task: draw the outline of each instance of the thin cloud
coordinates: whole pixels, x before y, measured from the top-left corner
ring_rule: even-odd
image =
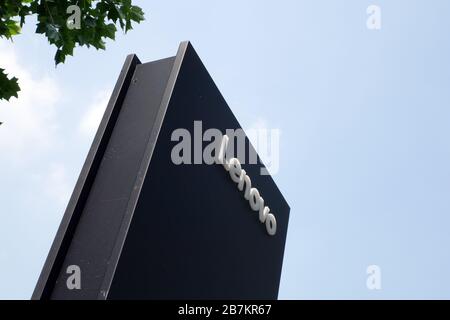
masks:
[[[4,41],[0,41],[0,55],[1,67],[5,69],[8,74],[18,77],[21,90],[19,93],[19,98],[11,98],[9,102],[4,100],[0,101],[0,121],[4,123],[0,128],[0,142],[1,158],[7,158],[14,161],[22,161],[24,158],[29,159],[34,156],[47,149],[55,142],[56,134],[56,128],[55,107],[61,96],[61,91],[57,84],[56,80],[47,75],[37,75],[31,74],[21,62],[11,44]]]
[[[91,104],[89,106],[80,123],[79,128],[80,133],[89,137],[93,137],[97,130],[100,123],[109,100],[111,94],[111,90],[100,90],[94,97]]]

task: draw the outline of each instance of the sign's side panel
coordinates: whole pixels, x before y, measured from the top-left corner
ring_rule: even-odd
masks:
[[[108,266],[116,263],[116,258],[112,254],[132,191],[135,187],[136,178],[142,159],[168,79],[175,58],[169,58],[159,61],[143,64],[137,66],[114,128],[85,205],[71,243],[68,249],[54,289],[51,298],[56,299],[96,299],[101,296],[100,291]],[[81,269],[81,288],[72,290],[67,286],[67,280],[70,275],[66,271],[68,267],[75,265]]]
[[[252,299],[277,299],[289,213],[289,207],[270,176],[260,176],[261,163],[242,165],[277,218],[277,233],[273,236],[268,235],[265,226],[259,222],[257,213],[251,209],[247,201],[221,165],[193,164],[176,165],[172,162],[171,153],[176,142],[171,141],[172,132],[179,128],[187,129],[190,133],[192,145],[199,143],[201,148],[207,145],[193,130],[194,121],[202,121],[203,131],[212,128],[220,129],[224,133],[226,129],[239,129],[239,124],[193,49],[189,46],[184,58],[141,193],[138,203],[116,271],[108,299],[212,299],[223,298]],[[195,161],[193,153],[190,161]]]
[[[136,67],[140,62],[136,55],[132,54],[127,56],[107,106],[105,112],[86,159],[71,197],[58,230],[42,270],[31,299],[49,299],[53,289],[67,250],[71,242],[83,208],[96,174],[112,132]]]

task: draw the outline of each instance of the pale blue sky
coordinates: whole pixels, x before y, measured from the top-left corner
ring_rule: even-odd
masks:
[[[291,206],[291,213],[279,299],[331,298],[450,298],[450,144],[450,1],[393,1],[336,0],[294,1],[136,1],[146,12],[147,20],[128,34],[108,43],[106,52],[77,48],[74,57],[55,70],[53,62],[54,51],[29,23],[14,43],[0,42],[0,66],[9,67],[23,82],[23,91],[18,102],[0,104],[0,120],[6,123],[0,127],[0,298],[29,298],[32,292],[95,132],[96,114],[100,114],[127,54],[135,53],[145,62],[174,55],[180,41],[190,39],[244,129],[258,124],[281,129],[280,170],[274,178]],[[372,292],[366,288],[366,266],[378,264],[382,272],[382,290]],[[366,8],[372,4],[380,5],[382,14],[382,28],[378,31],[368,31]]]

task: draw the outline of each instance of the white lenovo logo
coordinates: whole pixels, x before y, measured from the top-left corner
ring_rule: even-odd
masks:
[[[251,180],[244,169],[241,168],[241,164],[237,158],[226,159],[226,152],[229,139],[227,135],[224,135],[222,139],[219,152],[217,156],[217,162],[222,165],[229,173],[232,180],[236,183],[239,190],[243,191],[245,185],[244,198],[249,201],[249,203],[252,210],[259,212],[259,219],[261,223],[265,223],[267,233],[272,236],[276,234],[277,225],[275,216],[270,212],[270,208],[264,205],[264,200],[257,189],[252,187]]]

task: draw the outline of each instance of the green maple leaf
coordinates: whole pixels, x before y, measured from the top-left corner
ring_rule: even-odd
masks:
[[[56,65],[64,63],[67,56],[72,56],[76,47],[81,46],[94,47],[105,51],[107,38],[113,40],[119,29],[126,32],[132,29],[134,23],[139,23],[145,19],[143,10],[139,7],[132,5],[132,0],[4,0],[0,0],[0,38],[11,39],[21,33],[26,16],[35,16],[37,22],[35,32],[44,35],[52,46],[56,46],[56,52],[54,58]],[[17,97],[20,90],[18,79],[14,77],[8,78],[4,70],[0,68],[0,99],[9,100],[12,96]],[[81,10],[80,27],[73,29],[68,27],[67,22],[68,16],[67,9],[72,4],[78,5]]]
[[[8,101],[13,96],[17,98],[18,97],[18,93],[20,90],[19,84],[18,83],[18,79],[15,77],[9,79],[4,69],[0,68],[0,99],[4,99]]]

